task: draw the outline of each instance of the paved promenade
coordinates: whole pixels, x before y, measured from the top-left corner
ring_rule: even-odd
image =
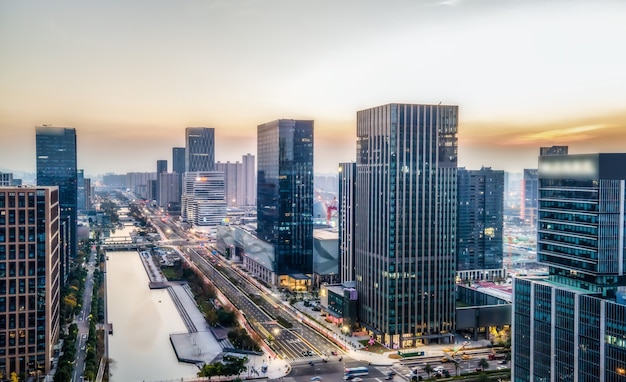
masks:
[[[179,361],[199,364],[210,363],[223,354],[223,345],[228,346],[228,343],[222,342],[216,338],[196,304],[189,286],[185,283],[169,282],[160,271],[159,267],[155,264],[150,252],[144,251],[139,254],[150,281],[151,287],[162,288],[167,288],[170,295],[187,329],[186,333],[170,334],[170,340]],[[275,359],[270,354],[271,349],[264,349],[263,355],[248,355],[248,370],[241,375],[242,379],[278,379],[285,376],[290,370],[288,363],[280,359]],[[267,371],[263,374],[261,366],[267,366]],[[211,379],[216,381],[221,379],[214,377]],[[181,259],[185,257],[179,252]]]

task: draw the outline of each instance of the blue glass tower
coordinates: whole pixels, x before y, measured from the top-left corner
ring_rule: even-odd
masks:
[[[61,235],[61,258],[60,262],[61,270],[60,276],[62,281],[66,281],[70,259],[76,258],[78,245],[76,233],[77,217],[77,162],[76,139],[76,130],[72,128],[42,126],[36,128],[36,148],[37,186],[59,186],[59,195]]]
[[[310,120],[300,120],[282,119],[258,125],[257,144],[258,161],[257,192],[258,237],[274,246],[274,272],[279,275],[311,274],[313,264],[313,142],[314,123]]]

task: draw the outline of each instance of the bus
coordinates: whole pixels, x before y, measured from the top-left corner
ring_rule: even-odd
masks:
[[[368,375],[369,371],[367,367],[354,367],[352,368],[346,368],[344,374],[344,379],[347,380],[354,378],[352,377]]]

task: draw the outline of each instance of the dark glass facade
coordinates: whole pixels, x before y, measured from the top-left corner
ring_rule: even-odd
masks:
[[[77,219],[77,166],[76,133],[75,128],[63,128],[45,126],[36,128],[36,148],[37,186],[58,186],[59,190],[61,230],[61,280],[65,282],[69,265],[69,261],[77,256],[77,249],[78,245],[76,233]]]
[[[479,170],[468,170],[459,167],[457,180],[458,200],[457,223],[457,271],[491,269],[502,268],[503,248],[503,212],[504,190],[504,171],[499,171],[486,168]]]
[[[258,165],[257,180],[257,218],[258,222],[257,235],[260,239],[272,244],[275,251],[274,270],[277,275],[286,275],[300,273],[311,274],[313,265],[313,151],[314,123],[309,120],[292,120],[283,119],[258,125],[257,144]]]
[[[215,171],[215,161],[214,154],[215,150],[214,129],[212,128],[200,127],[188,127],[186,130],[186,172],[198,172]]]
[[[355,278],[359,299],[359,321],[381,341],[389,346],[412,347],[421,342],[446,342],[450,340],[455,321],[455,298],[457,191],[457,126],[458,106],[390,104],[357,112],[357,148],[354,226]]]
[[[354,243],[353,239],[354,229],[354,197],[356,178],[356,163],[339,163],[339,194],[338,211],[339,217],[338,221],[339,227],[339,260],[340,278],[341,282],[354,281],[355,277],[354,258]]]
[[[539,158],[538,217],[537,253],[539,262],[549,267],[549,276],[542,278],[517,278],[514,283],[513,352],[512,380],[517,381],[626,381],[626,306],[616,298],[624,289],[626,282],[624,274],[626,175],[626,154],[587,154],[581,155],[543,156]]]

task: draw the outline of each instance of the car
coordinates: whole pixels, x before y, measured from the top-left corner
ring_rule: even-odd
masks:
[[[498,365],[497,370],[506,370],[509,368],[504,366],[503,366],[499,366]]]
[[[331,353],[333,356],[337,356],[339,354],[335,351],[331,351]]]
[[[363,379],[359,377],[355,377],[351,379],[354,382],[359,382],[363,381]]]
[[[451,361],[447,358],[447,357],[443,357],[441,360],[441,363],[446,363]]]
[[[308,356],[313,356],[313,354],[311,350],[308,350],[307,353]]]
[[[322,377],[318,376],[313,376],[315,377],[311,377],[310,380],[311,381],[321,381],[322,379]]]
[[[503,365],[508,363],[507,362],[506,360],[502,360],[497,363]]]
[[[308,354],[306,353],[308,352],[303,350],[301,353],[302,356],[307,356]]]
[[[433,371],[438,372],[444,372],[442,371],[446,369],[442,366],[435,366],[437,367],[433,368]]]
[[[463,354],[461,358],[464,360],[468,360],[472,358],[471,355],[465,354]]]

